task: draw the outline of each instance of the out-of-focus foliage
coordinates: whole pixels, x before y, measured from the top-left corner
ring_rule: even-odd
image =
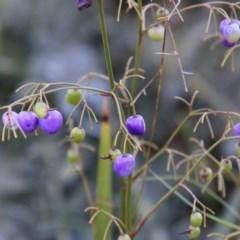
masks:
[[[102,48],[97,11],[97,4],[82,12],[77,11],[73,1],[43,0],[0,0],[0,104],[4,105],[16,99],[18,95],[13,92],[19,86],[29,81],[40,82],[55,82],[60,81],[73,82],[89,72],[106,72]],[[51,137],[41,134],[37,138],[33,136],[26,140],[20,139],[14,140],[0,144],[0,239],[69,240],[82,239],[86,240],[91,239],[90,228],[88,224],[88,215],[83,212],[87,205],[83,192],[83,187],[78,175],[71,171],[71,167],[66,160],[66,150],[59,140],[65,137],[66,132],[62,131],[58,136]],[[184,22],[176,15],[172,20],[172,30],[177,44],[184,70],[195,73],[186,78],[190,93],[185,93],[178,63],[175,57],[169,56],[165,57],[163,91],[161,101],[166,107],[160,110],[164,119],[159,120],[156,130],[157,134],[156,141],[160,146],[164,137],[168,135],[177,124],[185,109],[177,100],[172,100],[175,95],[186,97],[190,96],[193,91],[200,90],[198,106],[207,106],[222,110],[235,111],[239,110],[239,67],[232,73],[229,63],[223,68],[219,67],[225,51],[224,46],[218,45],[211,50],[212,39],[203,41],[208,15],[207,9],[198,9],[182,14]],[[116,80],[121,78],[127,61],[134,53],[137,28],[134,12],[127,12],[124,4],[120,25],[116,20],[117,12],[117,4],[112,1],[106,1],[106,16],[109,33],[110,46],[113,57],[113,64]],[[166,240],[179,239],[178,230],[187,224],[189,214],[178,199],[172,198],[165,206],[160,217],[156,215],[147,226],[146,231],[142,231],[136,239],[149,239],[153,240],[161,238]],[[142,68],[147,70],[146,80],[150,77],[149,73],[157,71],[159,55],[154,53],[161,51],[161,44],[152,41],[146,37],[144,41]],[[141,215],[166,189],[158,183],[150,182],[143,195]],[[83,161],[86,173],[91,180],[92,191],[96,183],[96,152],[83,150]],[[146,125],[150,124],[147,117],[151,115],[152,105],[152,95],[156,90],[156,85],[152,85],[147,91],[147,95],[139,100],[137,106],[146,117]],[[64,102],[64,93],[60,93],[50,99],[53,106],[60,106],[66,117],[72,107]],[[188,149],[190,143],[186,140],[192,128],[187,126],[174,144],[182,149]],[[99,126],[95,125],[93,130],[87,129],[88,142],[97,147],[98,141]],[[100,97],[90,95],[89,101],[99,117],[101,113],[101,102]],[[233,151],[233,146],[229,145],[215,151],[217,156]],[[97,78],[91,84],[107,89],[107,83]],[[199,134],[208,143],[212,142],[210,135],[203,131]],[[168,50],[172,52],[172,41],[168,35],[166,46]],[[160,173],[166,173],[162,165],[155,163],[155,168]],[[114,110],[111,119],[114,128],[116,118]],[[211,199],[207,201],[216,210],[219,205],[212,203]],[[213,126],[217,132],[218,126],[224,123],[220,122]],[[235,55],[235,63],[239,62],[239,56]],[[117,191],[113,199],[119,201]],[[214,31],[214,27],[211,23],[209,32]],[[183,1],[186,6],[193,1]],[[235,193],[228,200],[236,199]],[[139,85],[145,86],[145,81]]]

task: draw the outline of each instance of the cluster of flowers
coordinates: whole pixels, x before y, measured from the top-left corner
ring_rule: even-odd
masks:
[[[63,122],[63,118],[61,113],[57,110],[49,110],[46,105],[46,104],[42,102],[38,102],[35,106],[33,111],[22,111],[18,113],[14,111],[6,111],[2,116],[2,121],[3,123],[5,128],[12,130],[17,130],[15,129],[21,128],[22,131],[26,133],[31,133],[35,131],[38,127],[39,126],[45,133],[50,134],[54,134],[59,131],[61,127]]]
[[[124,153],[122,154],[120,150],[116,148],[112,148],[109,153],[109,157],[113,162],[113,169],[115,173],[119,176],[124,178],[129,176],[133,171],[135,167],[135,159],[133,155],[128,153]],[[126,121],[126,127],[129,133],[136,136],[143,136],[145,132],[145,123],[144,118],[140,115],[133,115],[129,117],[128,117]]]
[[[129,153],[122,153],[118,148],[114,147],[110,149],[107,157],[104,157],[104,159],[110,159],[113,163],[113,169],[115,173],[119,176],[124,178],[129,176],[133,171],[135,167],[135,159],[133,155]],[[131,135],[138,136],[143,136],[146,128],[144,118],[140,115],[132,115],[127,118],[126,123],[126,128]],[[82,95],[80,91],[76,89],[69,89],[65,96],[66,101],[70,104],[75,106],[79,104],[83,99]],[[73,143],[78,143],[82,142],[85,138],[85,131],[83,128],[75,127],[70,131],[70,138]],[[70,163],[74,163],[79,160],[78,154],[70,150],[68,153],[68,159]]]
[[[129,153],[122,153],[118,148],[114,147],[109,150],[108,156],[104,157],[103,158],[103,159],[107,159],[113,162],[113,171],[119,176],[123,178],[128,177],[133,171],[135,167],[135,159],[133,155]],[[144,118],[140,115],[135,115],[128,117],[126,121],[126,129],[128,130],[129,134],[137,136],[143,136],[145,132],[145,123]],[[81,143],[85,138],[86,134],[84,128],[75,127],[71,130],[70,135],[70,140],[74,143]],[[79,159],[79,155],[73,150],[69,150],[67,154],[68,161],[71,163],[76,163]]]
[[[219,25],[220,38],[223,45],[230,48],[231,47],[233,47],[239,39],[240,37],[240,21],[236,19],[225,19],[221,21]]]
[[[53,110],[48,107],[44,102],[40,101],[35,104],[33,111],[22,111],[18,113],[14,111],[9,110],[5,112],[2,116],[2,121],[5,128],[9,129],[14,131],[19,128],[25,133],[31,133],[35,131],[39,127],[48,134],[54,134],[58,132],[62,127],[63,119],[61,112],[57,110]],[[133,155],[129,153],[124,153],[122,154],[120,150],[116,148],[112,148],[109,152],[108,158],[113,162],[113,169],[116,174],[121,177],[128,177],[133,171],[135,167],[135,159]],[[133,115],[128,117],[126,121],[126,128],[129,134],[136,136],[143,136],[145,132],[145,123],[144,118],[140,115]],[[85,138],[86,134],[84,129],[79,127],[73,127],[70,133],[70,140],[74,143],[81,143]],[[82,94],[77,90],[71,89],[67,91],[66,97],[66,101],[71,104],[75,106],[80,103],[82,99]],[[69,158],[71,159],[68,161],[73,163],[78,160],[78,156],[74,154],[70,154]]]

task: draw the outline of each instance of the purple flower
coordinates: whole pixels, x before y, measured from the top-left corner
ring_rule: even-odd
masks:
[[[221,21],[219,25],[219,31],[222,35],[223,33],[224,27],[232,23],[237,23],[239,26],[240,28],[240,21],[237,19],[225,19]]]
[[[240,37],[240,24],[239,20],[235,19],[225,19],[221,21],[219,25],[219,29],[221,41],[225,47],[233,47]]]
[[[129,133],[133,135],[139,136],[143,136],[146,130],[144,118],[140,115],[133,115],[129,117],[128,117],[126,121],[126,127]]]
[[[91,7],[92,3],[92,0],[77,0],[76,2],[78,10],[80,11],[80,10]]]
[[[233,43],[234,42],[238,41],[240,36],[240,29],[238,24],[234,22],[231,23],[227,25],[223,28],[223,32],[222,34],[228,41],[229,42]]]
[[[225,27],[225,26],[229,25],[230,21],[229,19],[225,19],[221,21],[219,25],[219,31],[222,35],[223,34],[223,30]]]
[[[2,116],[2,121],[4,125],[7,129],[14,130],[18,129],[19,126],[18,121],[18,113],[17,113],[14,111],[6,111]]]
[[[113,169],[115,173],[119,176],[124,178],[129,176],[133,171],[135,167],[135,161],[134,156],[128,153],[124,153],[116,157],[116,159],[114,161]]]
[[[238,122],[238,123],[234,125],[233,130],[235,135],[240,136],[240,122]]]
[[[60,130],[62,126],[63,118],[61,112],[60,112],[57,110],[50,110],[52,111],[48,111],[48,113],[45,118],[40,118],[39,121],[39,125],[42,130],[47,133],[51,135],[52,134],[54,134]]]
[[[39,120],[38,119],[37,115],[34,112],[30,111],[21,111],[18,115],[18,122],[23,131],[27,133],[31,133],[33,132],[37,129]]]
[[[230,48],[234,46],[236,44],[234,42],[230,42],[226,39],[225,38],[221,38],[221,41],[224,46]]]

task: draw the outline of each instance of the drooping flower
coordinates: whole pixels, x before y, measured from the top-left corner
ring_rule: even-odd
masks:
[[[92,0],[76,0],[76,4],[79,11],[84,9],[87,8],[91,7],[92,3]]]
[[[240,37],[240,24],[239,20],[235,19],[225,19],[221,21],[219,25],[219,29],[221,41],[224,46],[229,47],[229,48],[234,46],[239,39]]]
[[[18,129],[19,126],[18,121],[18,113],[17,113],[14,111],[6,111],[2,116],[2,121],[4,125],[7,129],[14,130]]]
[[[133,171],[135,167],[135,161],[134,156],[128,153],[124,153],[116,157],[115,161],[114,159],[113,169],[115,173],[119,176],[124,178],[129,176]]]

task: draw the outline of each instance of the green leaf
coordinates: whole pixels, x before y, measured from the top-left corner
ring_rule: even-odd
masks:
[[[99,148],[98,167],[97,172],[97,182],[96,203],[98,208],[103,210],[111,214],[112,196],[112,162],[109,160],[104,160],[100,158],[107,155],[111,146],[111,129],[110,124],[108,120],[108,116],[104,116],[103,121],[101,125],[100,137]],[[108,227],[111,221],[110,217],[103,213],[105,212],[100,212],[97,216],[95,220],[95,228],[94,226],[95,234],[95,240],[104,240],[104,235],[107,229],[107,234],[105,240],[111,240],[111,229]]]

